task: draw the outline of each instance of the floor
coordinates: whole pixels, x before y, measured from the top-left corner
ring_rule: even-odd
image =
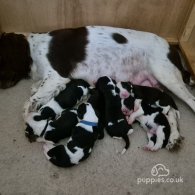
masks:
[[[72,168],[58,168],[51,164],[44,156],[41,143],[29,143],[24,134],[25,125],[22,118],[22,110],[24,102],[30,95],[30,87],[33,81],[25,80],[18,83],[15,87],[5,90],[0,90],[0,189],[0,195],[23,195],[27,194],[38,195],[124,195],[154,195],[152,194],[165,195],[173,194],[182,195],[184,194],[189,195],[195,194],[195,184],[194,186],[195,173],[195,114],[181,101],[175,98],[181,113],[180,127],[181,133],[185,138],[183,146],[179,152],[172,153],[164,149],[157,152],[145,152],[142,148],[146,142],[146,136],[144,131],[137,126],[133,128],[137,130],[130,136],[131,146],[124,156],[116,152],[121,150],[124,143],[120,140],[111,139],[107,134],[104,139],[97,142],[89,159]],[[151,171],[156,164],[163,164],[158,166],[165,166],[169,171],[169,175],[162,176],[159,172],[155,177]],[[178,183],[170,183],[177,180]],[[195,88],[192,93],[195,95]],[[163,180],[168,182],[163,184]]]

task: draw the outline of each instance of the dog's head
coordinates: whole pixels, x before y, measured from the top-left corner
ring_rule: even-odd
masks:
[[[94,122],[98,122],[98,118],[95,112],[95,111],[90,103],[82,103],[78,108],[77,112],[78,116],[78,117],[80,120],[84,120]]]
[[[29,45],[27,41],[23,35],[16,34],[12,33],[3,33],[0,37],[0,88],[4,88],[2,89],[8,88],[15,85],[17,82],[24,78],[27,78],[29,74],[30,70],[30,66],[32,62],[32,60],[30,56],[30,52]]]
[[[31,142],[35,142],[36,140],[39,136],[35,134],[33,129],[27,122],[26,124],[25,135],[29,140]]]
[[[96,85],[96,89],[97,87],[100,91],[104,92],[102,91],[109,90],[114,90],[116,86],[116,81],[107,76],[102,76],[104,77],[101,77],[97,80]]]
[[[25,130],[25,134],[27,138],[28,138],[30,142],[32,142],[36,141],[38,137],[40,137],[42,133],[46,126],[47,126],[48,122],[47,120],[39,120],[39,118],[40,114],[35,112],[32,112],[31,114],[30,112],[26,119],[26,126],[27,126]]]
[[[127,115],[130,115],[131,113],[134,109],[135,99],[131,96],[129,96],[129,97],[125,99],[121,99],[121,109],[123,113],[123,114]]]
[[[118,81],[117,86],[119,90],[119,94],[122,99],[128,98],[130,94],[130,92],[131,92],[133,87],[131,83],[129,82],[119,82]]]

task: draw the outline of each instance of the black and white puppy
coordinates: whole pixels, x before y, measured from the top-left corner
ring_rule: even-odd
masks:
[[[123,99],[127,98],[130,96],[134,97],[136,99],[143,99],[145,103],[158,107],[160,107],[164,110],[161,111],[165,114],[167,114],[170,109],[171,108],[175,109],[176,112],[178,116],[178,118],[180,118],[180,114],[178,110],[177,106],[174,101],[173,98],[166,93],[156,88],[144,86],[136,85],[134,85],[130,82],[118,82],[117,85],[120,91],[120,97]]]
[[[127,116],[128,123],[132,124],[135,120],[139,122],[142,127],[146,130],[148,138],[148,143],[144,148],[145,150],[156,151],[167,146],[169,140],[170,134],[170,126],[169,122],[167,118],[162,112],[163,109],[159,107],[153,107],[142,100],[136,99],[134,97],[130,96],[128,98],[124,99],[121,100],[122,108],[124,110],[129,110],[130,115],[129,119]]]
[[[70,80],[70,82],[66,84],[66,88],[60,92],[57,96],[53,98],[46,104],[41,107],[39,111],[40,111],[40,116],[35,116],[35,119],[38,120],[52,119],[52,120],[56,118],[56,116],[61,114],[61,113],[64,109],[71,108],[78,104],[80,102],[84,100],[87,96],[89,92],[89,84],[85,81],[81,79],[72,79],[74,80]]]
[[[167,115],[169,123],[171,127],[171,134],[169,139],[169,143],[167,147],[171,150],[175,148],[179,148],[178,145],[181,145],[181,136],[179,132],[179,125],[180,113],[172,97],[170,96],[166,93],[158,89],[144,86],[134,85],[132,83],[128,82],[118,82],[117,85],[120,91],[120,97],[122,98],[126,98],[130,95],[136,99],[144,100],[145,102],[153,107],[160,107],[164,110],[162,112]],[[135,105],[135,110],[137,110],[139,106],[139,101]],[[124,113],[128,111],[129,110],[123,110]],[[130,124],[132,121],[130,122],[129,120]]]
[[[123,155],[127,149],[128,149],[130,144],[128,136],[130,134],[134,131],[133,130],[132,126],[128,124],[121,110],[121,100],[118,93],[119,92],[116,86],[116,82],[109,77],[105,76],[100,78],[99,78],[96,84],[96,88],[100,91],[104,98],[105,103],[104,101],[105,123],[105,128],[107,132],[111,137],[116,138],[123,138],[126,144],[122,152]]]
[[[81,161],[88,158],[91,152],[95,142],[98,138],[99,134],[98,121],[99,121],[98,117],[98,113],[96,110],[96,105],[94,105],[94,101],[93,98],[97,99],[92,94],[87,103],[83,103],[79,106],[77,111],[80,122],[73,129],[72,134],[66,145],[60,145],[56,146],[49,144],[45,144],[44,147],[44,153],[49,161],[53,163],[55,165],[61,167],[69,167],[73,166],[77,164]]]
[[[30,142],[36,141],[41,142],[49,142],[56,143],[60,141],[60,140],[71,136],[72,130],[76,125],[78,123],[77,110],[75,109],[65,109],[57,119],[51,120],[46,119],[40,120],[36,120],[40,118],[41,118],[40,113],[36,112],[29,113],[29,114],[26,120],[26,124],[27,126],[25,132],[26,137],[28,138]]]

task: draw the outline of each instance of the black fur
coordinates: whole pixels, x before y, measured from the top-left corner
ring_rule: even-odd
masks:
[[[118,33],[114,33],[113,32],[112,37],[116,42],[120,44],[124,44],[128,42],[128,40],[122,35]]]
[[[169,45],[169,53],[167,55],[168,59],[179,69],[182,75],[183,81],[187,84],[189,85],[190,83],[191,73],[184,69],[184,68],[182,64],[181,58],[179,52],[179,47],[174,45]]]
[[[50,158],[50,160],[54,165],[62,167],[68,167],[73,166],[76,164],[71,161],[71,155],[70,157],[67,151],[76,154],[77,150],[78,149],[83,151],[83,156],[79,159],[78,163],[88,158],[90,154],[96,140],[98,139],[99,133],[98,120],[97,122],[97,126],[92,126],[88,127],[93,131],[89,131],[83,127],[87,127],[81,123],[79,123],[74,127],[72,131],[71,138],[68,142],[66,146],[60,145],[53,148],[47,152],[47,154]],[[96,106],[94,106],[98,104],[94,101],[99,99],[95,97],[98,93],[91,95],[87,103],[84,103],[79,106],[77,111],[79,119],[82,121],[87,119],[84,117],[93,113],[87,113],[88,111],[87,106],[92,106],[92,109],[94,109],[95,113],[98,113],[98,110],[96,110]],[[96,117],[98,117],[97,114]]]
[[[105,106],[104,110],[105,114],[105,125],[107,133],[112,137],[122,137],[126,143],[125,148],[126,149],[130,148],[129,147],[129,139],[127,135],[130,129],[132,129],[132,126],[128,124],[121,110],[121,100],[119,96],[116,92],[116,82],[110,78],[105,76],[100,78],[99,78],[96,84],[96,88],[100,91],[104,98],[105,103],[104,101]],[[111,80],[113,83],[113,85],[108,85],[108,84]],[[113,94],[114,91],[117,94]]]
[[[26,124],[25,135],[28,139],[30,143],[31,142],[35,142],[38,137],[39,136],[35,135],[33,129],[29,126],[31,125]]]
[[[68,110],[64,110],[60,116],[56,120],[49,122],[50,127],[52,127],[52,130],[46,131],[44,135],[45,140],[51,141],[55,143],[59,142],[60,140],[71,136],[72,130],[76,125],[78,122],[78,120],[76,110],[72,110],[66,109]]]
[[[72,79],[66,86],[66,88],[59,93],[55,98],[54,96],[54,101],[57,102],[62,109],[72,108],[73,107],[78,103],[81,101],[84,96],[84,92],[83,91],[79,86],[86,88],[86,90],[89,90],[89,84],[85,81],[81,79]],[[56,111],[51,108],[47,106],[43,106],[40,110],[40,112],[41,116],[36,116],[37,120],[52,119],[52,120],[55,119],[56,115],[61,113],[56,113]]]
[[[72,108],[74,106],[80,101],[84,94],[83,95],[83,90],[78,86],[81,86],[87,89],[89,88],[89,84],[85,81],[81,79],[72,79],[66,86],[66,88],[62,91],[53,99],[64,109],[68,108]]]
[[[29,76],[32,60],[30,54],[30,50],[28,42],[24,36],[25,35],[10,33],[3,33],[0,38],[0,88],[4,88],[2,89],[8,88],[15,85],[16,83],[22,79],[26,78]]]

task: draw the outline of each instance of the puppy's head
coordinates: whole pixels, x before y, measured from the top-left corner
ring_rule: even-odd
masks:
[[[30,52],[29,45],[25,37],[22,35],[11,33],[3,33],[0,37],[0,88],[4,88],[2,89],[8,88],[15,85],[17,82],[24,78],[28,77],[30,71],[30,67],[32,60],[30,56]]]
[[[127,115],[130,115],[131,113],[134,109],[135,99],[131,96],[129,96],[129,97],[125,99],[121,99],[121,109],[123,113],[123,114]]]
[[[119,94],[122,99],[125,99],[129,97],[130,93],[130,92],[132,89],[133,88],[131,83],[129,82],[119,82],[118,81],[117,86],[119,90]]]
[[[104,77],[101,77],[97,80],[96,87],[97,88],[101,91],[103,92],[104,91],[108,89],[112,90],[116,88],[115,87],[116,81],[107,76],[102,76]]]
[[[78,108],[77,112],[78,116],[78,117],[80,120],[84,120],[92,122],[98,122],[98,118],[95,112],[95,111],[90,103],[82,103]]]
[[[87,109],[86,108],[86,104],[84,103],[82,103],[78,108],[77,112],[78,116],[78,117],[81,121],[83,119]]]
[[[37,138],[41,136],[41,134],[46,126],[47,124],[47,120],[39,120],[39,118],[40,114],[36,112],[32,112],[31,114],[30,112],[26,119],[26,127],[27,125],[25,132],[26,137],[28,138],[30,142],[33,142],[37,140]]]
[[[37,135],[35,135],[33,130],[30,126],[30,125],[26,123],[26,127],[27,126],[25,130],[25,135],[28,139],[30,142],[35,142],[36,140],[39,136]]]

